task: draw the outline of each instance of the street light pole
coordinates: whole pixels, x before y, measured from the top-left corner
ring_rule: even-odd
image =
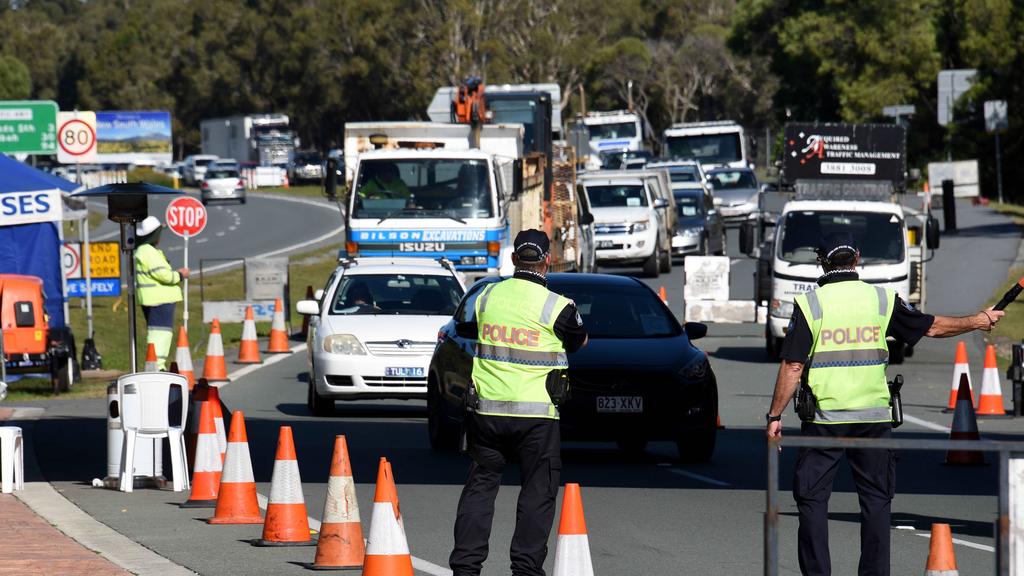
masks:
[[[995,131],[995,146],[996,168],[998,199],[1000,203],[1004,202],[1001,160],[1001,148],[999,131]]]

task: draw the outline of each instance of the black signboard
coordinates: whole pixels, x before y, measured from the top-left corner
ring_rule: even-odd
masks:
[[[905,131],[903,127],[893,124],[790,123],[785,126],[785,135],[783,171],[785,182],[792,183],[801,180],[871,180],[892,182],[897,188],[902,188],[906,172],[906,148]]]

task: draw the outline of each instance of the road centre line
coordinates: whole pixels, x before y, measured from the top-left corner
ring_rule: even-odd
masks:
[[[976,543],[956,538],[952,538],[952,543],[974,549],[995,553],[995,547]],[[920,537],[927,538],[931,537],[931,533],[917,532],[915,534]]]
[[[676,468],[672,468],[668,470],[675,474],[687,477],[719,487],[728,487],[732,484],[723,481],[689,471]]]
[[[904,413],[903,417],[905,421],[909,422],[928,429],[940,432],[944,432],[948,433],[950,431],[950,427],[939,424]]]
[[[253,372],[261,368],[267,367],[289,358],[295,354],[306,351],[307,347],[307,343],[301,343],[292,348],[290,354],[276,354],[269,357],[261,364],[253,364],[243,367],[228,374],[229,382],[213,383],[219,388],[223,388],[232,382]]]

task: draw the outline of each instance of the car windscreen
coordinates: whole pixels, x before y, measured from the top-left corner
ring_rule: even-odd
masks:
[[[353,201],[353,218],[450,218],[458,220],[466,218],[485,218],[493,216],[492,193],[487,162],[481,159],[459,159],[414,158],[410,159],[366,160],[361,163]]]
[[[666,138],[667,148],[667,156],[676,158],[697,160],[705,164],[725,164],[741,160],[740,137],[738,133],[728,133],[724,134],[711,134],[684,136],[675,136]]]
[[[816,212],[789,212],[783,221],[778,246],[778,255],[782,260],[795,264],[811,264],[817,261],[817,249],[822,238],[837,232],[848,232],[852,234],[861,253],[861,264],[867,265],[882,264],[897,264],[903,261],[904,247],[903,221],[894,214],[827,211]]]
[[[697,171],[695,167],[675,167],[670,170],[671,182],[696,182],[698,179]]]
[[[391,315],[436,315],[449,316],[453,314],[463,294],[463,290],[452,276],[401,274],[360,274],[342,276],[335,291],[329,311],[333,315],[363,315],[368,314]]]
[[[647,199],[643,186],[638,184],[630,185],[586,185],[586,191],[592,208],[621,207],[636,207],[647,206]]]
[[[623,122],[621,123],[597,124],[587,124],[589,135],[591,140],[605,140],[616,139],[635,138],[637,134],[637,127],[635,122]]]
[[[756,178],[752,172],[745,170],[721,170],[709,174],[713,187],[717,190],[746,189],[757,188]]]
[[[679,217],[691,217],[701,215],[702,198],[699,193],[684,193],[675,192],[674,196]]]
[[[239,172],[235,170],[227,170],[212,168],[207,171],[206,178],[208,180],[220,179],[239,178]]]
[[[194,165],[197,166],[205,166],[209,164],[215,160],[213,159],[204,159],[200,158],[194,160]]]
[[[679,324],[656,295],[645,287],[625,285],[606,285],[571,282],[551,282],[551,290],[573,300],[576,305],[590,338],[653,338],[678,336],[681,331]]]

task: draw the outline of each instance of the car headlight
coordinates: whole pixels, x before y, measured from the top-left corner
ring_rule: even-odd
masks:
[[[645,221],[634,222],[632,225],[632,232],[643,232],[649,229],[650,225],[650,220],[643,220]]]
[[[326,337],[323,342],[324,351],[331,354],[348,355],[367,355],[366,350],[355,336],[348,334],[337,334]]]
[[[782,318],[789,318],[793,315],[794,306],[793,302],[785,301],[777,299],[772,299],[771,301],[770,312],[773,317]]]
[[[699,227],[694,227],[692,228],[686,228],[682,230],[682,235],[686,237],[697,237],[702,233],[703,229]]]
[[[707,377],[711,370],[710,364],[706,355],[702,359],[684,368],[679,370],[678,374],[683,378],[690,381],[701,380]]]

